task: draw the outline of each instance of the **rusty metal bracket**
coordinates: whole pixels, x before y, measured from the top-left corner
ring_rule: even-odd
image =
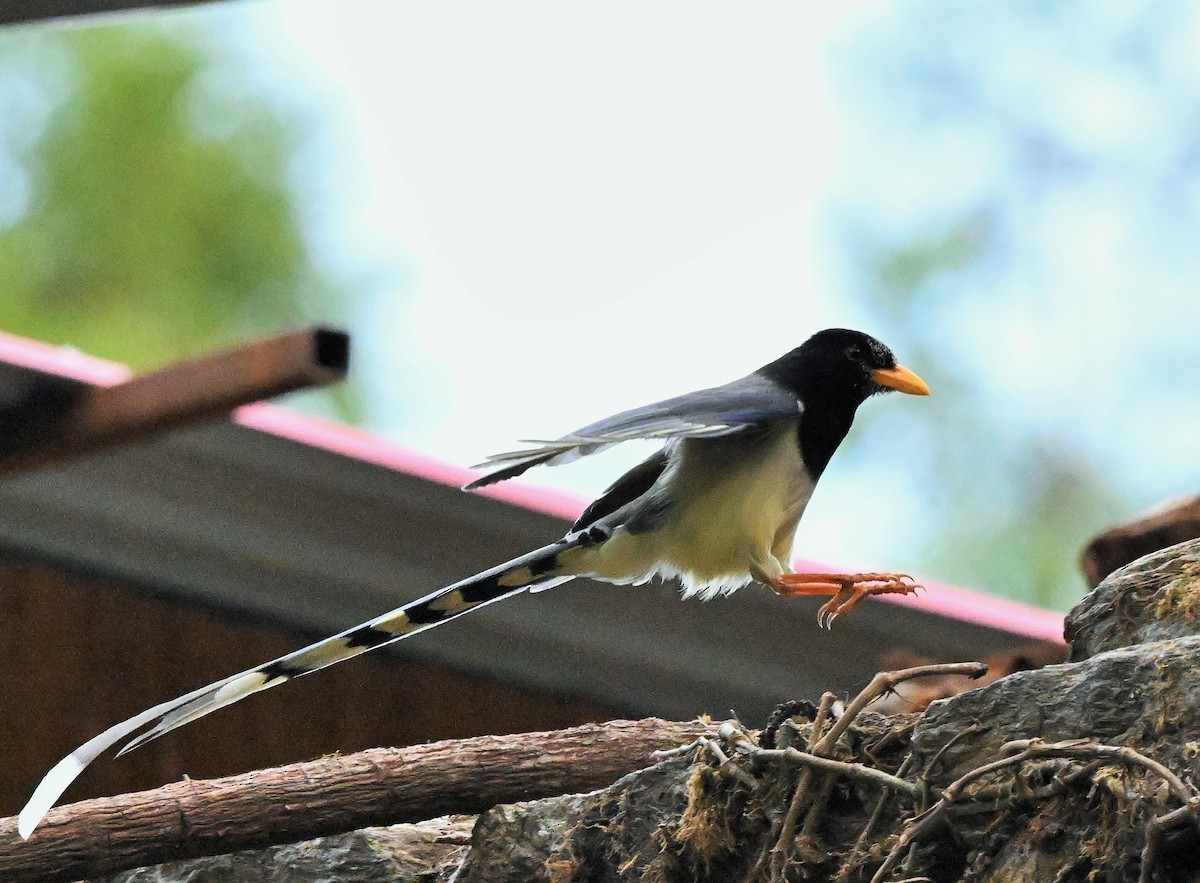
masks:
[[[112,386],[94,386],[50,375],[38,376],[17,402],[9,403],[0,416],[0,477],[220,416],[239,406],[295,390],[328,384],[345,378],[349,365],[350,339],[346,333],[322,326],[289,332],[229,350],[176,363]]]

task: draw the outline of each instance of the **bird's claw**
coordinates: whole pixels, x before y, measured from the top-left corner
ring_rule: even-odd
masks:
[[[850,578],[828,580],[841,586],[838,592],[827,602],[819,608],[817,617],[819,627],[830,630],[834,620],[840,615],[848,612],[866,597],[875,595],[894,594],[915,594],[924,587],[920,585],[908,574],[857,574]]]

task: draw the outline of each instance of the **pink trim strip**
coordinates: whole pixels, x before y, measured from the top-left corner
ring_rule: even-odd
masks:
[[[0,332],[0,361],[101,386],[116,385],[132,376],[132,372],[128,367],[92,356],[68,346],[58,346]]]
[[[234,418],[239,424],[362,461],[450,486],[462,487],[478,475],[472,471],[437,459],[404,445],[340,423],[297,414],[269,403],[255,403],[236,409]],[[519,484],[492,485],[477,493],[519,506],[573,522],[586,507],[588,501],[567,492]]]
[[[475,476],[471,471],[436,459],[400,444],[333,421],[299,415],[269,403],[256,403],[237,408],[232,418],[241,425],[352,458],[449,486],[461,487]],[[1063,616],[1055,612],[945,584],[922,581],[928,591],[919,596],[881,596],[884,601],[1034,639],[1062,642]],[[99,385],[112,385],[128,379],[132,372],[125,366],[64,347],[56,346],[0,332],[0,361]],[[484,488],[480,494],[573,522],[589,502],[574,494],[533,485],[511,483]],[[798,571],[835,572],[834,567],[799,558],[794,564]]]

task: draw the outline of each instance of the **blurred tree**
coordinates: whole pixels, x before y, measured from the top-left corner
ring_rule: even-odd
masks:
[[[31,29],[5,34],[0,42],[0,103],[8,109],[0,128],[0,305],[7,331],[78,348],[142,368],[307,321],[336,319],[343,313],[341,292],[314,263],[306,243],[303,219],[288,179],[298,141],[298,126],[248,89],[222,48],[199,30],[132,18],[117,25]],[[355,410],[348,392],[334,391],[333,409],[345,418]]]
[[[836,48],[842,105],[848,109],[845,163],[853,171],[831,213],[843,255],[843,286],[867,306],[868,320],[931,382],[937,402],[905,413],[922,456],[898,480],[905,498],[925,500],[927,532],[914,540],[907,567],[1065,610],[1085,590],[1076,559],[1086,537],[1148,505],[1200,487],[1200,464],[1192,454],[1198,418],[1194,381],[1200,362],[1194,279],[1200,271],[1194,231],[1200,220],[1200,155],[1192,121],[1200,112],[1195,46],[1200,27],[1198,7],[1180,0],[1142,4],[985,0],[967,7],[943,0],[882,5],[847,31]],[[874,410],[863,414],[866,429],[881,418]]]
[[[986,258],[995,245],[989,221],[981,215],[951,227],[941,237],[879,252],[867,265],[873,278],[873,305],[905,340],[903,347],[945,403],[938,410],[913,411],[928,466],[939,475],[928,480],[931,530],[923,554],[929,570],[956,584],[990,587],[1010,597],[1062,609],[1072,606],[1084,589],[1078,562],[1078,552],[1099,529],[1128,515],[1130,502],[1093,459],[1080,452],[1052,426],[1031,425],[1003,402],[987,405],[992,388],[1003,383],[1013,357],[986,334],[967,334],[983,350],[978,365],[964,375],[946,338],[946,325],[934,319],[942,309],[939,278],[952,277]]]

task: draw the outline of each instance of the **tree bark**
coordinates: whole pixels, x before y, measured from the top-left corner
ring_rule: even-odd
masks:
[[[394,749],[377,749],[207,781],[184,780],[155,790],[81,802],[52,811],[28,842],[18,839],[15,818],[0,820],[0,879],[14,883],[72,881],[166,861],[284,843],[376,825],[416,821],[451,813],[475,813],[500,803],[595,789],[609,784],[624,774],[651,765],[651,751],[671,748],[715,732],[715,725],[705,721],[678,723],[649,719],[641,721],[615,721],[554,732],[482,737]]]

